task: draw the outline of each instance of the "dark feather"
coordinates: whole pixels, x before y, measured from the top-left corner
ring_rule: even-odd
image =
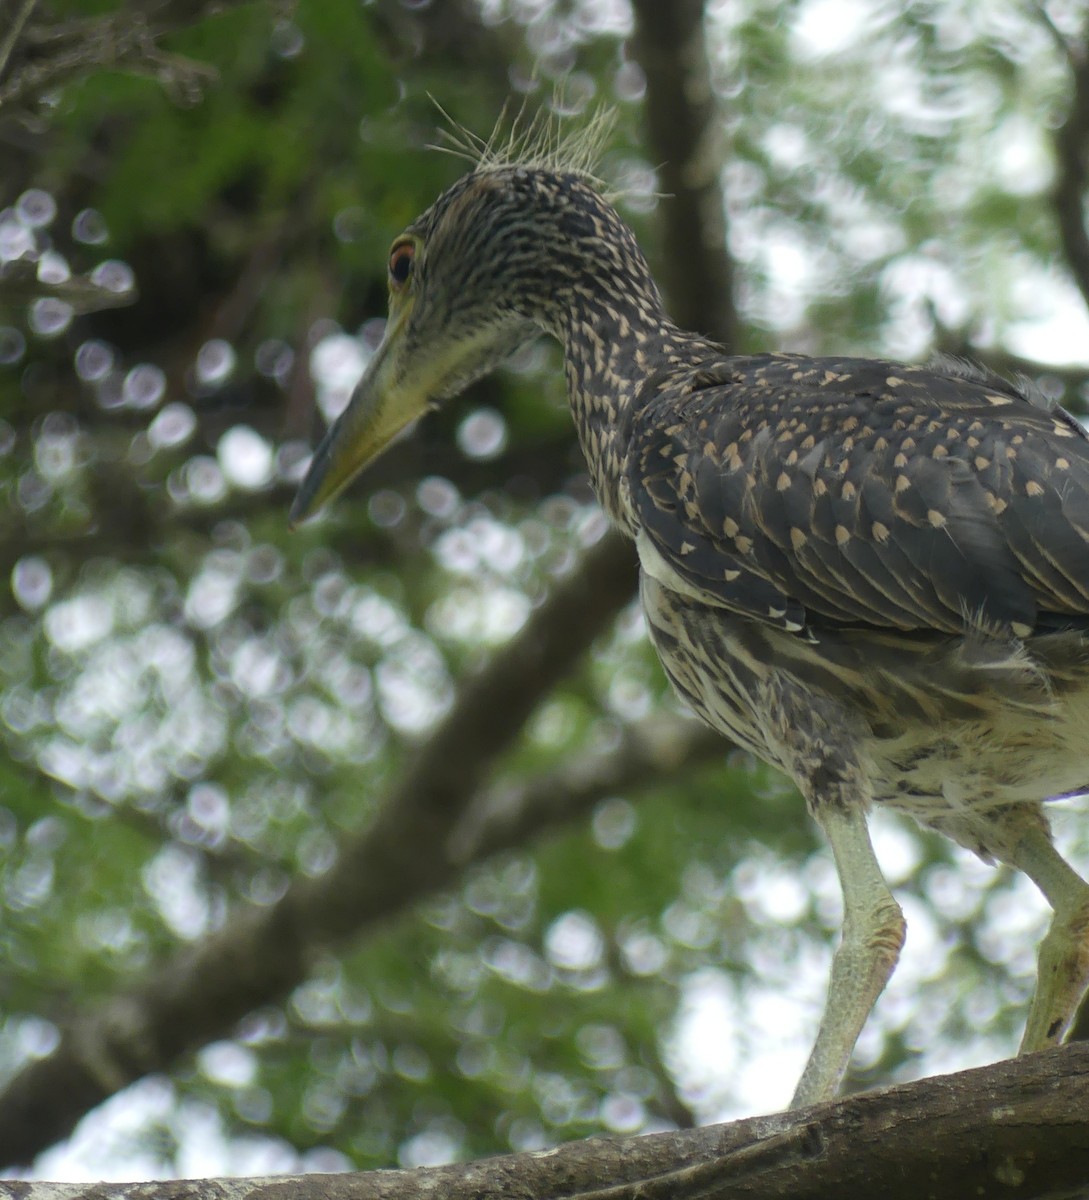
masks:
[[[644,396],[633,420],[629,468],[640,521],[661,557],[711,602],[761,620],[784,609],[814,627],[828,623],[956,632],[973,626],[993,636],[1026,636],[1042,613],[1089,614],[1089,443],[1080,425],[1062,410],[1035,403],[1017,386],[984,373],[942,365],[930,370],[883,362],[763,355],[705,364]]]

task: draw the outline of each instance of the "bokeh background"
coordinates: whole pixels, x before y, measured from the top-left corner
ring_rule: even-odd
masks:
[[[399,443],[323,518],[291,534],[285,514],[315,439],[343,405],[383,330],[388,242],[469,164],[437,150],[454,122],[481,138],[543,110],[571,129],[605,106],[617,117],[597,171],[640,236],[677,317],[746,351],[768,348],[919,359],[941,350],[1025,375],[1080,414],[1089,399],[1089,250],[1082,210],[1089,116],[1086,11],[1073,0],[713,0],[662,5],[644,0],[353,0],[202,4],[191,0],[0,0],[0,1158],[5,1169],[73,1179],[417,1166],[607,1133],[669,1128],[783,1107],[814,1035],[840,909],[834,871],[792,786],[696,726],[669,694],[635,606],[632,555],[605,535],[567,416],[558,347],[539,344]],[[874,815],[876,848],[910,922],[903,964],[862,1037],[848,1086],[866,1087],[989,1061],[1014,1052],[1047,911],[1031,887],[890,815]],[[1059,845],[1089,867],[1084,802],[1054,806]]]

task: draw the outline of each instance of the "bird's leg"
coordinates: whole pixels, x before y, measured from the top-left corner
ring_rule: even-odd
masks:
[[[1057,852],[1046,826],[1033,824],[1003,859],[1010,865],[1022,871],[1035,882],[1054,910],[1052,922],[1039,950],[1037,980],[1019,1053],[1027,1053],[1056,1045],[1062,1041],[1089,986],[1089,886]]]
[[[895,968],[904,939],[905,923],[901,910],[882,875],[868,833],[865,810],[860,806],[810,801],[811,810],[831,846],[843,892],[844,912],[841,941],[834,955],[826,1004],[813,1050],[790,1105],[794,1109],[833,1098],[845,1072],[858,1037],[872,1009]]]
[[[854,749],[861,733],[850,713],[828,695],[799,687],[796,682],[782,675],[774,681],[766,700],[770,729],[785,752],[784,757],[832,851],[843,895],[844,913],[840,943],[833,957],[828,994],[815,1043],[790,1105],[797,1108],[834,1098],[846,1070],[859,1034],[896,965],[905,935],[904,917],[881,872],[866,826],[870,786]]]

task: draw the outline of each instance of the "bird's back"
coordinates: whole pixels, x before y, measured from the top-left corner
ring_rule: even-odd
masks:
[[[858,626],[1024,638],[1089,615],[1089,438],[1069,414],[994,376],[948,366],[921,368],[880,361],[766,355],[705,362],[649,380],[634,420],[628,461],[648,558],[659,557],[679,584],[706,601],[789,629]]]

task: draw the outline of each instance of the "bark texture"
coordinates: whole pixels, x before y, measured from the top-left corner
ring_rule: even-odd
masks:
[[[1089,1194],[1089,1046],[1079,1045],[841,1100],[806,1110],[686,1131],[628,1138],[592,1138],[546,1151],[497,1157],[466,1164],[411,1170],[279,1178],[96,1185],[14,1182],[0,1183],[0,1197],[12,1200],[404,1200],[424,1196],[455,1200],[800,1200],[838,1200],[873,1197],[882,1200],[1069,1200]]]

